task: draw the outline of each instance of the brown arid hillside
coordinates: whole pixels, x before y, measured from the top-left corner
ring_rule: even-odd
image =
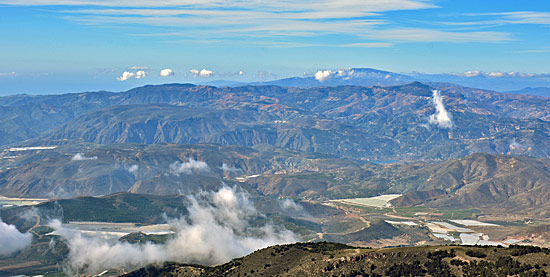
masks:
[[[550,159],[538,159],[520,156],[493,155],[478,153],[466,157],[429,166],[406,166],[400,169],[404,171],[402,179],[403,183],[410,176],[414,176],[417,185],[413,190],[424,191],[437,190],[444,191],[446,194],[435,194],[425,193],[423,201],[418,197],[417,192],[409,192],[402,197],[393,201],[394,205],[403,206],[417,205],[421,203],[434,207],[448,207],[452,208],[465,207],[476,207],[481,209],[485,212],[500,213],[518,213],[529,214],[542,217],[548,217],[550,209]]]

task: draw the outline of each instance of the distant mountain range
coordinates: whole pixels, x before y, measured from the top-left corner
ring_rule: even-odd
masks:
[[[415,78],[400,74],[368,68],[351,68],[353,69],[337,70],[330,70],[318,71],[315,76],[305,77],[299,77],[287,78],[273,81],[257,83],[252,83],[252,85],[274,85],[286,87],[292,87],[307,88],[323,86],[340,86],[344,85],[365,86],[382,86],[401,85],[417,81]]]
[[[539,96],[550,97],[550,87],[529,87],[519,90],[507,91],[507,93],[518,94],[524,94],[535,95]]]
[[[438,160],[464,156],[476,152],[529,155],[539,157],[550,157],[550,98],[505,94],[444,84],[429,86],[416,82],[410,84],[388,87],[366,87],[354,86],[320,87],[304,89],[273,86],[249,86],[229,88],[175,84],[142,87],[120,93],[102,92],[40,96],[19,95],[1,98],[0,140],[4,145],[17,143],[23,145],[58,145],[77,139],[100,144],[123,143],[153,144],[160,143],[213,143],[223,145],[253,146],[268,145],[282,148],[368,160],[414,160],[425,159]]]
[[[435,83],[436,82],[450,83],[459,85],[469,87],[491,90],[502,92],[506,92],[522,94],[529,94],[550,97],[550,94],[533,91],[524,89],[532,87],[550,87],[550,74],[525,74],[513,72],[509,73],[495,72],[486,72],[473,71],[457,74],[425,74],[419,73],[409,74],[407,75],[419,81]]]
[[[526,74],[514,72],[509,73],[497,72],[487,72],[473,71],[461,73],[445,74],[430,74],[414,72],[412,73],[397,73],[369,68],[348,68],[350,69],[324,70],[320,70],[312,75],[300,77],[293,77],[270,81],[248,83],[251,85],[275,85],[285,87],[309,88],[323,86],[340,86],[345,85],[368,86],[392,86],[401,85],[417,81],[425,83],[447,83],[476,88],[518,94],[527,94],[548,97],[550,97],[550,74]],[[243,86],[247,83],[219,80],[203,83],[201,85],[210,85],[220,87],[228,86],[231,87]]]

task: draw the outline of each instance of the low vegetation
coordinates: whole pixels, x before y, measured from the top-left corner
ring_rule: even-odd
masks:
[[[209,267],[171,263],[160,266],[149,266],[125,275],[130,277],[139,276],[271,276],[548,276],[550,269],[547,263],[540,264],[536,261],[545,260],[550,261],[550,254],[547,249],[535,247],[528,247],[516,246],[511,248],[491,247],[441,246],[410,247],[383,249],[357,248],[342,244],[322,242],[318,243],[300,243],[288,245],[279,245],[260,250],[241,258],[235,259],[228,263],[213,267]],[[518,259],[517,254],[519,250],[524,255],[535,255],[527,259]]]

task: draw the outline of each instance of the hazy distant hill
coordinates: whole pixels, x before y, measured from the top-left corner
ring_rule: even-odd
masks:
[[[520,94],[526,94],[542,96],[546,97],[550,97],[550,87],[528,87],[526,88],[518,90],[508,91],[507,92],[507,93]]]
[[[418,79],[401,74],[369,68],[350,68],[352,69],[338,70],[328,70],[324,72],[325,76],[311,77],[296,77],[288,78],[272,81],[256,83],[252,83],[252,85],[275,85],[285,87],[292,87],[307,88],[323,86],[340,86],[344,85],[367,86],[381,86],[400,85],[410,83]]]
[[[550,86],[549,74],[523,74],[515,72],[508,73],[496,72],[490,73],[484,72],[474,71],[472,72],[457,74],[429,74],[417,73],[407,74],[411,77],[423,82],[442,82],[455,84],[463,86],[497,91],[502,92],[521,90],[530,87],[546,87]],[[528,94],[532,94],[530,91],[524,91]],[[534,95],[539,95],[535,93]]]
[[[265,82],[251,83],[254,85],[271,85],[306,88],[324,86],[358,85],[361,86],[382,86],[401,85],[415,81],[427,83],[449,83],[468,87],[491,90],[502,92],[506,92],[544,96],[548,96],[548,92],[544,95],[540,95],[540,91],[529,89],[529,87],[550,87],[549,74],[525,74],[514,72],[509,73],[497,72],[486,72],[474,71],[463,73],[431,74],[414,72],[410,73],[397,73],[369,68],[348,68],[350,69],[328,70],[320,70],[313,76],[287,78]],[[229,87],[234,85],[228,82]]]

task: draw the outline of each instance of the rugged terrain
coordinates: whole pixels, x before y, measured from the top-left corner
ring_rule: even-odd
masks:
[[[430,166],[406,166],[408,184],[413,183],[415,179],[420,181],[414,191],[424,191],[437,189],[445,191],[445,194],[425,197],[422,201],[401,205],[401,199],[397,199],[393,202],[399,206],[411,206],[426,202],[428,206],[457,208],[476,207],[488,212],[504,214],[511,214],[518,213],[535,215],[541,217],[548,217],[550,198],[550,161],[546,159],[536,159],[518,156],[491,155],[478,153],[461,159],[453,160]],[[407,183],[403,179],[402,184]],[[403,198],[408,197],[407,193]]]
[[[182,145],[178,144],[155,144],[151,145],[125,144],[98,145],[82,143],[64,145],[54,149],[19,152],[18,156],[1,160],[0,187],[4,196],[17,197],[60,198],[105,195],[122,192],[159,195],[190,194],[205,190],[215,190],[224,185],[241,187],[253,195],[284,197],[322,201],[330,199],[376,196],[380,194],[405,193],[402,197],[391,201],[395,207],[411,207],[423,205],[435,208],[449,207],[458,209],[479,208],[486,213],[501,214],[522,214],[542,218],[548,217],[549,201],[550,159],[476,153],[462,158],[439,162],[424,162],[380,164],[323,154],[269,147],[258,147],[224,146],[209,144]]]
[[[161,275],[298,275],[431,275],[464,276],[493,273],[497,276],[520,273],[543,277],[548,268],[546,249],[515,247],[516,243],[548,246],[550,187],[550,99],[538,96],[506,94],[443,83],[409,83],[407,76],[367,70],[356,71],[364,75],[356,81],[387,80],[369,85],[399,84],[387,87],[352,86],[337,73],[321,87],[292,88],[272,85],[217,88],[184,84],[146,86],[123,92],[95,92],[42,96],[18,95],[0,98],[0,183],[1,225],[23,237],[32,238],[30,245],[0,258],[0,275],[58,273],[66,269],[96,273],[106,268],[94,258],[78,259],[79,242],[97,246],[98,251],[128,249],[142,254],[135,260],[113,265],[108,274],[121,274],[125,265],[134,269],[158,260],[147,258],[143,249],[180,249],[179,234],[192,230],[211,238],[213,229],[225,234],[231,249],[243,249],[216,260],[188,257],[168,260],[219,264],[262,247],[246,245],[256,238],[281,243],[268,234],[289,234],[289,241],[330,241],[353,245],[349,246],[328,243],[275,246],[219,266],[211,267],[170,263],[163,267],[156,265],[134,272],[133,276]],[[372,250],[360,247],[439,245],[461,240],[463,233],[493,245],[512,245],[512,249],[436,246]],[[474,226],[452,222],[457,219],[475,220]],[[369,197],[393,197],[380,205]],[[210,258],[224,242],[209,248]],[[110,242],[100,242],[100,236],[110,237]],[[285,80],[285,82],[304,82],[308,79]]]
[[[132,277],[147,276],[328,276],[509,276],[513,275],[526,276],[546,276],[550,270],[550,252],[546,249],[530,247],[516,247],[509,249],[491,247],[487,248],[475,247],[443,246],[381,249],[370,249],[356,248],[345,245],[330,243],[302,243],[291,245],[278,245],[257,251],[245,257],[235,259],[228,263],[214,267],[209,267],[171,263],[167,263],[161,266],[154,265],[123,275]]]
[[[55,145],[81,138],[88,142],[105,144],[130,142],[143,144],[166,143],[210,143],[245,146],[268,145],[282,148],[371,160],[437,160],[463,156],[476,152],[529,155],[548,158],[550,126],[548,120],[550,102],[548,98],[524,95],[505,94],[444,84],[429,86],[419,83],[391,87],[363,87],[355,86],[319,87],[304,89],[269,86],[247,86],[232,88],[222,88],[178,84],[142,87],[119,93],[95,92],[62,95],[36,96],[19,95],[0,98],[3,115],[0,125],[4,144],[20,142],[27,139],[34,139],[23,144],[44,144]],[[428,119],[435,114],[433,89],[440,89],[445,110],[452,115],[450,126],[442,127]]]

